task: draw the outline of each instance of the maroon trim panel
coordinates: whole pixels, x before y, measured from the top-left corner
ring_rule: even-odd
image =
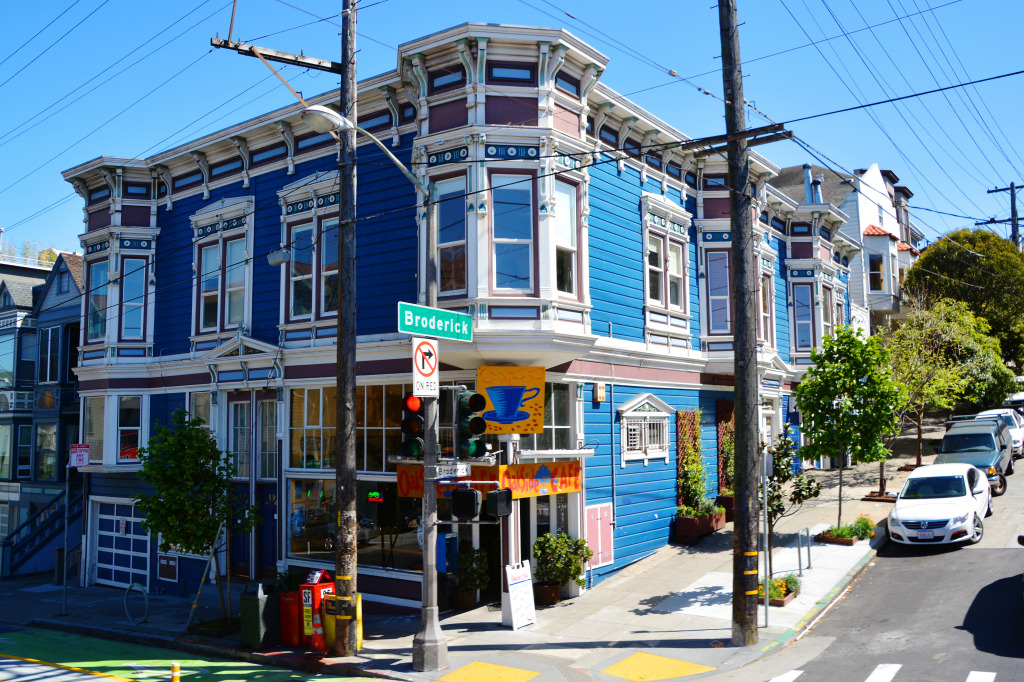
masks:
[[[527,98],[491,95],[486,98],[486,125],[538,126],[538,102],[536,98]]]
[[[210,376],[208,372],[203,372],[190,375],[184,375],[165,377],[147,377],[113,378],[94,380],[82,380],[77,390],[84,391],[116,389],[139,389],[173,387],[193,385],[210,385]]]
[[[791,258],[798,259],[808,259],[813,257],[813,245],[809,242],[791,242]]]
[[[436,105],[429,107],[429,132],[434,133],[466,125],[468,124],[468,111],[465,98]]]
[[[579,115],[566,108],[556,104],[554,115],[554,128],[571,136],[576,138],[580,137]]]
[[[411,373],[412,369],[412,362],[411,358],[370,361],[357,363],[356,372],[358,376],[370,376],[388,374]],[[306,365],[286,366],[284,380],[301,379],[313,379],[336,378],[336,362],[331,362]],[[439,367],[439,371],[455,371],[463,368],[446,364],[442,362]]]
[[[726,218],[730,217],[730,213],[729,198],[714,198],[706,197],[704,200],[704,219]]]
[[[108,208],[105,207],[89,213],[87,231],[98,229],[108,226],[111,222],[111,217]]]
[[[125,226],[149,227],[151,210],[148,206],[132,206],[126,205],[121,208],[122,219],[121,224]]]

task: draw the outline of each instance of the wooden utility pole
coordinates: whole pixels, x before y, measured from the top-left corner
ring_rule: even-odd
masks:
[[[1009,191],[1010,195],[1010,204],[1011,240],[1018,251],[1021,247],[1021,243],[1018,225],[1018,217],[1016,207],[1016,192],[1018,188],[1016,183],[1011,183],[1009,187],[989,190],[988,194],[1000,192]],[[987,221],[990,222],[1006,222],[1004,221]],[[975,223],[978,224],[987,224],[985,223]]]
[[[355,602],[357,590],[357,539],[358,521],[356,501],[357,492],[355,420],[356,370],[356,164],[356,129],[350,128],[340,132],[341,152],[339,159],[339,195],[340,212],[338,244],[339,282],[337,333],[337,421],[339,433],[336,456],[336,498],[338,503],[336,557],[336,593],[341,599],[346,617],[336,619],[336,653],[342,657],[356,654]],[[339,103],[341,115],[353,123],[357,123],[356,34],[356,0],[342,0],[342,68]]]
[[[734,533],[732,645],[739,646],[756,644],[758,640],[757,622],[758,558],[757,546],[758,404],[755,298],[752,199],[746,138],[738,137],[729,141],[727,149],[732,241],[732,276],[734,323],[734,361],[735,469],[734,489],[736,498]],[[737,21],[736,0],[718,0],[727,134],[745,131],[744,105]]]

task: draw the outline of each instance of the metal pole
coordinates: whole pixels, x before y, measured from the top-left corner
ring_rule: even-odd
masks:
[[[771,569],[769,539],[768,506],[767,500],[768,494],[767,488],[768,482],[768,458],[762,453],[761,481],[763,522],[764,526],[763,538],[764,564],[764,577],[765,592],[764,596],[765,618],[764,624],[766,628],[769,626],[769,618]]]
[[[339,279],[336,358],[337,372],[337,450],[335,454],[336,482],[335,496],[337,508],[335,523],[336,546],[335,557],[336,593],[349,608],[349,615],[354,615],[355,595],[357,591],[357,536],[355,430],[356,356],[356,223],[356,168],[355,164],[356,130],[348,129],[339,132],[342,144],[339,160],[340,213],[338,243]],[[339,102],[341,114],[353,122],[357,121],[356,100],[356,0],[342,0],[342,73]],[[341,657],[355,654],[355,628],[351,619],[336,619],[336,651]]]
[[[68,555],[68,537],[69,515],[70,489],[70,480],[69,482],[71,468],[69,462],[65,470],[65,496],[64,503],[63,554],[62,607],[61,616],[67,616],[67,577]]]
[[[425,480],[423,500],[423,524],[422,599],[421,621],[413,641],[413,669],[420,671],[434,671],[447,667],[447,642],[438,620],[437,591],[437,516],[436,481]],[[434,308],[437,304],[437,283],[436,262],[437,240],[436,209],[437,193],[435,184],[430,182],[425,200],[426,220],[426,305]],[[424,472],[437,465],[438,458],[438,421],[437,398],[424,398],[425,443]]]
[[[1010,193],[1011,210],[1012,240],[1015,248],[1019,250],[1020,248],[1020,235],[1018,227],[1018,219],[1016,207],[1016,190],[1015,183],[1011,182],[1009,189]]]
[[[735,492],[736,499],[733,558],[733,603],[732,644],[739,646],[756,644],[758,640],[757,619],[757,537],[758,533],[757,466],[758,437],[755,296],[754,277],[757,265],[753,255],[753,212],[748,163],[749,155],[745,138],[739,137],[728,142],[728,157],[732,243],[731,273],[735,315],[734,334]],[[718,0],[726,123],[729,134],[745,131],[744,106],[737,20],[736,0]]]

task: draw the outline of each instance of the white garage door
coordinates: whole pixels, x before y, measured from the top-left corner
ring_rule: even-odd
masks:
[[[131,502],[121,503],[98,502],[93,504],[96,533],[96,539],[94,552],[95,580],[97,584],[126,587],[133,583],[138,583],[148,590],[149,535],[141,528],[142,513]]]

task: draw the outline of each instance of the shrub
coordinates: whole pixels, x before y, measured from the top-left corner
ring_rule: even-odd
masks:
[[[564,585],[571,581],[582,587],[586,586],[583,576],[583,563],[593,557],[593,552],[582,538],[573,539],[563,532],[556,535],[546,533],[537,538],[533,546],[533,553],[536,558],[535,576],[539,582],[555,582]]]

